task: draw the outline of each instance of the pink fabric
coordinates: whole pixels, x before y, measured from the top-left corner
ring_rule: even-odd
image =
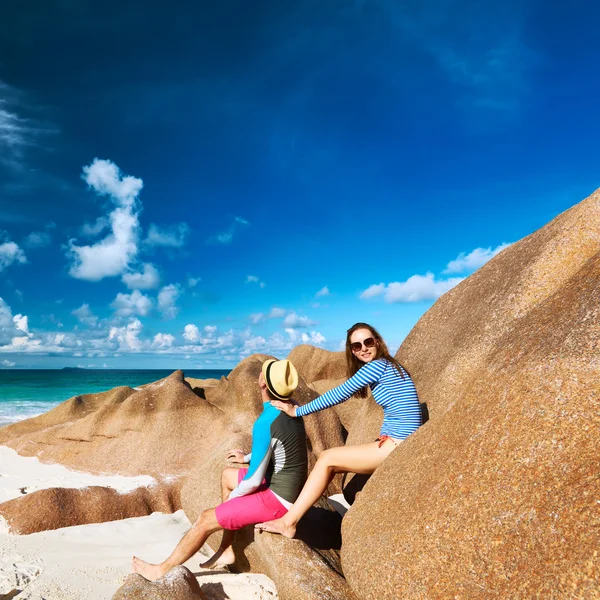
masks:
[[[287,510],[268,487],[265,479],[254,493],[226,501],[215,508],[215,512],[218,523],[224,529],[237,530],[247,526],[279,518],[286,514]],[[247,467],[238,471],[238,483],[243,479],[247,472]]]

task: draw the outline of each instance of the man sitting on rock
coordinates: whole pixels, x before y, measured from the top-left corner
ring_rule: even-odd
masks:
[[[172,568],[186,562],[201,548],[211,534],[221,529],[225,530],[220,547],[213,557],[200,566],[205,567],[225,566],[234,563],[235,557],[232,546],[234,531],[247,526],[279,518],[286,513],[298,496],[306,480],[308,464],[305,429],[301,418],[293,418],[269,404],[273,400],[293,402],[291,397],[298,384],[298,373],[289,360],[269,360],[263,363],[258,382],[263,402],[263,411],[254,424],[252,435],[252,453],[245,456],[243,450],[231,450],[226,457],[233,462],[250,464],[249,468],[228,467],[223,471],[222,480],[223,503],[214,508],[205,510],[181,540],[169,558],[159,564],[150,564],[134,556],[131,570],[153,581],[163,576]]]

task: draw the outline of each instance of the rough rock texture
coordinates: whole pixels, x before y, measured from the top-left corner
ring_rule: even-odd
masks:
[[[60,463],[75,469],[90,472],[129,475],[148,474],[160,479],[162,475],[178,475],[184,473],[211,448],[214,439],[230,428],[221,409],[199,396],[184,379],[182,371],[177,371],[168,377],[137,391],[127,387],[121,387],[102,393],[74,397],[45,414],[0,429],[0,444],[10,446],[23,455],[35,455],[43,461]]]
[[[149,515],[157,511],[167,513],[175,512],[181,508],[180,503],[178,483],[168,485],[163,484],[150,487],[140,487],[128,493],[121,493],[111,488],[95,486],[80,489],[68,488],[53,488],[40,490],[0,504],[0,517],[4,518],[9,525],[10,533],[22,535],[65,527],[94,523],[100,523],[134,517]]]
[[[305,382],[314,382],[320,380],[324,380],[341,379],[346,377],[346,364],[344,352],[332,352],[305,344],[296,347],[289,353],[288,358],[294,365]]]
[[[150,582],[140,575],[136,574],[131,574],[126,578],[124,583],[114,595],[112,600],[193,600],[206,599],[195,577],[187,568],[181,566],[173,569],[160,579],[154,582]]]
[[[535,233],[505,250],[467,280],[440,298],[412,330],[396,356],[413,375],[421,400],[427,402],[431,420],[396,449],[372,477],[343,522],[342,564],[349,583],[360,598],[435,598],[588,599],[600,597],[600,479],[598,456],[600,417],[600,191]]]

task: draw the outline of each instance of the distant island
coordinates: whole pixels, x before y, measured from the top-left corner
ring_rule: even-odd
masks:
[[[87,368],[83,367],[64,367],[60,370],[69,372],[76,371],[81,371],[88,370]]]

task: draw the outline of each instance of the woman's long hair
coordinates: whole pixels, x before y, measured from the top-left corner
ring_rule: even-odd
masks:
[[[407,373],[400,363],[391,356],[387,347],[383,339],[377,330],[373,327],[365,323],[360,322],[355,324],[347,331],[346,346],[345,355],[346,353],[347,375],[348,379],[355,375],[360,368],[366,364],[356,357],[350,346],[350,340],[353,333],[359,329],[366,329],[370,331],[377,344],[376,356],[373,360],[384,358],[390,362],[398,371],[403,379]],[[355,393],[356,396],[363,398],[367,397],[367,388],[366,386]]]

